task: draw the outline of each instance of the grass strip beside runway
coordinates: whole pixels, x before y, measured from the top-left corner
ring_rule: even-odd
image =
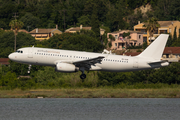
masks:
[[[123,88],[125,89],[113,88],[65,88],[67,89],[61,88],[63,89],[40,89],[22,90],[18,89],[10,90],[0,90],[0,98],[43,98],[41,97],[46,98],[180,98],[180,88],[169,88],[151,89],[131,89]]]

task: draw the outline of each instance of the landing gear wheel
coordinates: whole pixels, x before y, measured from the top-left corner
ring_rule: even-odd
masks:
[[[86,78],[86,74],[81,74],[80,77],[81,79],[85,79]]]

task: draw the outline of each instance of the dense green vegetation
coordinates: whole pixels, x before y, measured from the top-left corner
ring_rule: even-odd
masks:
[[[27,65],[18,64],[18,63],[11,62],[11,66],[1,66],[0,69],[0,84],[1,88],[0,89],[11,89],[18,88],[22,89],[35,88],[33,89],[42,88],[77,88],[82,87],[93,88],[109,86],[117,88],[128,88],[128,86],[131,88],[143,89],[146,88],[161,88],[161,86],[164,86],[174,84],[180,84],[180,64],[178,63],[174,63],[170,64],[170,66],[158,69],[148,70],[139,71],[133,72],[103,72],[91,71],[87,73],[87,77],[85,81],[84,82],[79,78],[80,72],[74,73],[64,73],[56,72],[55,73],[54,68],[51,67],[33,66],[30,76],[32,77],[30,78],[26,78],[22,77],[18,78],[18,76],[23,75],[27,75],[28,67]]]
[[[63,30],[73,26],[78,26],[81,24],[84,26],[92,26],[94,31],[99,26],[105,26],[109,27],[111,31],[122,29],[130,29],[140,20],[141,22],[147,20],[151,17],[155,17],[159,20],[180,20],[179,10],[180,2],[177,0],[136,0],[100,0],[96,1],[92,0],[5,0],[7,1],[0,0],[0,28],[9,29],[9,24],[12,19],[14,19],[15,13],[17,13],[18,19],[24,23],[24,27],[23,28],[29,31],[38,28],[55,28],[56,23],[59,27],[62,32]],[[146,4],[150,4],[152,6],[152,10],[147,12],[146,16],[140,12],[134,13],[134,9]]]
[[[139,20],[143,21],[147,20],[153,16],[159,20],[180,20],[179,9],[180,3],[176,0],[137,0],[139,1],[131,0],[100,0],[96,1],[92,0],[40,0],[8,0],[4,1],[0,0],[0,28],[6,29],[10,29],[9,22],[15,18],[12,18],[14,12],[18,13],[18,20],[22,21],[24,24],[23,28],[29,31],[35,28],[54,28],[57,23],[61,31],[62,31],[73,26],[78,26],[82,24],[84,26],[92,26],[92,31],[83,31],[74,34],[66,33],[59,35],[55,35],[48,40],[41,41],[36,41],[31,35],[21,32],[17,34],[17,49],[23,47],[29,46],[44,47],[60,49],[76,50],[94,52],[101,52],[106,46],[101,45],[101,42],[108,44],[106,35],[99,37],[99,27],[106,29],[107,32],[123,29],[131,29]],[[77,88],[82,87],[95,88],[99,87],[130,88],[137,88],[141,89],[146,88],[160,88],[163,86],[171,86],[171,84],[180,84],[180,63],[172,63],[170,66],[158,69],[131,72],[115,73],[91,71],[87,73],[87,77],[84,82],[79,78],[80,72],[74,73],[63,73],[55,72],[53,67],[36,66],[32,66],[31,73],[27,73],[28,69],[28,65],[21,64],[10,61],[10,66],[0,66],[0,89],[13,89],[18,88],[22,89],[53,88]],[[5,31],[0,29],[0,58],[6,57],[14,50],[14,33],[10,31]],[[134,9],[148,3],[152,5],[152,11],[150,11],[145,15],[140,12],[134,13]],[[171,36],[168,41],[167,46],[180,46],[180,37]],[[28,78],[20,77],[18,76],[25,76],[30,75]]]

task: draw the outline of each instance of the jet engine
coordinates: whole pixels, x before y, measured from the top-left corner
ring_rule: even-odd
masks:
[[[55,70],[59,72],[67,72],[65,73],[77,72],[79,70],[75,65],[66,63],[58,63],[56,66]]]

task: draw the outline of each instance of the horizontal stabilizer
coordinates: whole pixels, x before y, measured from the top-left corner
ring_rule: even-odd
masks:
[[[148,63],[151,67],[155,68],[164,66],[168,66],[169,64],[168,60],[163,60],[161,61],[157,61]]]
[[[150,64],[155,64],[168,62],[168,60],[161,60],[163,61],[158,61],[147,63]]]

